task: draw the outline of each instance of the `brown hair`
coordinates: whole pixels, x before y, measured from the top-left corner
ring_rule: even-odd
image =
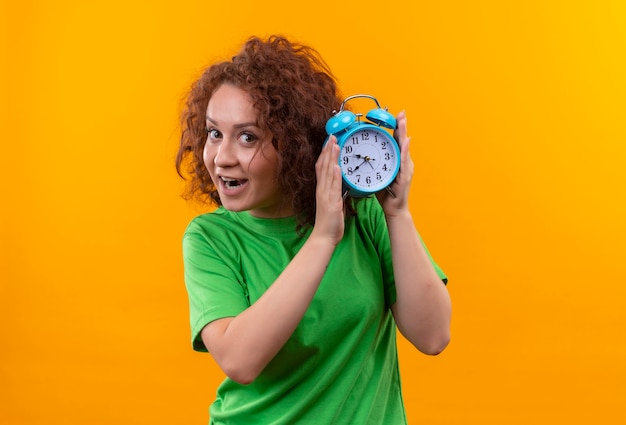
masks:
[[[325,131],[326,121],[341,104],[336,82],[329,68],[317,51],[310,47],[292,42],[280,36],[270,36],[266,41],[254,36],[246,42],[240,52],[229,61],[218,62],[209,67],[192,86],[182,116],[183,129],[176,161],[176,168],[179,174],[188,180],[185,198],[211,202],[221,205],[218,193],[203,162],[203,150],[206,139],[206,126],[205,115],[209,100],[216,89],[225,82],[247,91],[258,113],[258,125],[271,131],[273,138],[272,143],[279,154],[278,184],[287,195],[300,226],[313,225],[315,217],[315,189],[316,185],[315,164],[327,135]],[[351,202],[346,202],[346,213],[351,216],[354,212]]]

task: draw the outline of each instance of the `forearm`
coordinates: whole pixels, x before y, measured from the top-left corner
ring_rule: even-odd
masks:
[[[251,382],[259,374],[278,352],[293,333],[311,302],[323,276],[335,246],[332,242],[312,234],[297,254],[267,291],[249,308],[228,322],[225,329],[217,329],[218,334],[202,335],[210,338],[211,347],[209,348],[221,368],[232,378],[243,383]]]
[[[427,354],[437,354],[444,349],[449,340],[449,333],[451,314],[451,304],[449,295],[445,286],[436,272],[414,226],[411,214],[407,211],[392,217],[387,217],[391,246],[397,297],[396,302],[392,308],[397,325],[401,332],[416,348]]]

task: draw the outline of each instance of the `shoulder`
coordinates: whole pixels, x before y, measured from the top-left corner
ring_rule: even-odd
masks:
[[[220,250],[232,244],[232,239],[238,232],[241,227],[236,222],[236,218],[226,210],[221,207],[211,212],[199,215],[192,219],[185,229],[183,236],[183,248],[184,252],[189,253],[203,251],[211,247],[215,250]]]
[[[346,233],[358,235],[361,240],[368,240],[377,245],[381,241],[387,236],[387,227],[383,209],[378,200],[375,196],[368,197],[354,200],[355,205],[356,215],[350,218],[347,224]]]
[[[376,214],[383,211],[381,206],[376,196],[372,196],[367,197],[356,200],[356,209],[357,213],[372,214]]]
[[[219,208],[214,211],[202,214],[195,217],[190,221],[185,230],[184,234],[197,233],[206,233],[209,229],[222,227],[225,222],[232,221],[232,217],[229,217],[228,211],[222,208]]]
[[[356,222],[365,225],[369,225],[375,227],[379,226],[382,224],[386,223],[383,210],[376,196],[370,196],[355,201],[356,217]]]

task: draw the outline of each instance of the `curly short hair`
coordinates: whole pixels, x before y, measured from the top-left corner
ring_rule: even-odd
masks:
[[[326,138],[325,125],[334,110],[339,110],[342,100],[339,95],[336,81],[328,66],[315,49],[289,40],[280,36],[271,36],[265,40],[255,37],[250,38],[244,45],[241,51],[230,60],[216,63],[209,67],[192,86],[182,116],[182,134],[176,161],[176,169],[188,182],[184,197],[221,205],[218,192],[203,162],[203,151],[207,132],[205,114],[211,96],[220,85],[227,83],[242,89],[248,93],[258,114],[258,127],[269,129],[273,135],[272,143],[279,155],[278,184],[288,196],[300,227],[314,224],[315,214],[315,189],[316,185],[315,164]],[[352,215],[354,210],[351,202],[346,202],[346,213]]]

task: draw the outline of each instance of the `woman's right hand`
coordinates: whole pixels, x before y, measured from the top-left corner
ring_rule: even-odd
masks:
[[[316,163],[316,174],[317,178],[316,195],[316,215],[314,228],[311,236],[327,238],[335,245],[342,239],[344,231],[344,216],[342,190],[342,182],[341,171],[338,162],[340,150],[335,136],[330,136],[321,153]]]

